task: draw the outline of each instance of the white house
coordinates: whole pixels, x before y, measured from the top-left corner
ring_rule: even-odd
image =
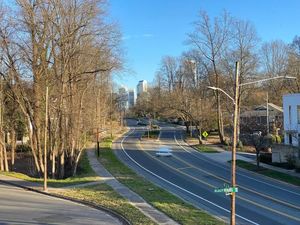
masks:
[[[300,93],[296,93],[298,94],[288,94],[283,96],[283,100],[284,120],[284,133],[285,135],[284,140],[285,144],[293,145],[294,146],[300,146]]]

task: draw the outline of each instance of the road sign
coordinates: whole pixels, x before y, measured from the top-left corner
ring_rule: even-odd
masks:
[[[204,131],[202,134],[202,135],[205,139],[208,135],[207,131]]]
[[[236,187],[227,187],[225,188],[217,188],[213,191],[216,192],[218,193],[219,192],[229,193],[238,192],[238,188]]]

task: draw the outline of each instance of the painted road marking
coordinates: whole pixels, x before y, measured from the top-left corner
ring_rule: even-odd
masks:
[[[296,221],[300,221],[300,219],[296,217],[292,216],[289,215],[283,212],[278,211],[274,209],[268,208],[270,207],[264,206],[262,205],[245,198],[238,195],[236,197],[247,202],[259,207],[270,211],[278,214],[282,216],[284,216],[288,218]],[[212,184],[206,182],[199,179],[198,178],[186,173],[181,171],[174,167],[166,163],[159,160],[154,157],[149,153],[147,151],[143,151],[152,158],[158,161],[168,167],[178,172],[199,182],[200,183],[204,184],[208,186],[213,189],[213,188],[217,188],[215,186],[211,185]],[[179,158],[175,156],[172,158],[176,158],[179,159]],[[144,150],[142,146],[140,144],[141,149],[143,149]]]
[[[248,176],[237,172],[238,175],[245,177],[248,179],[250,179],[267,185],[283,191],[300,196],[300,194],[289,190],[284,188],[279,187],[268,183]],[[201,160],[205,161],[209,163],[211,163],[212,162],[208,160],[203,158],[199,158],[198,155],[197,155],[199,152],[195,151],[197,150],[191,149],[194,152],[192,153],[192,152],[188,150],[178,142],[177,138],[174,136],[176,143],[185,151],[191,154],[197,158]],[[295,187],[297,187],[297,186],[290,184],[277,180],[273,179],[269,177],[264,177],[265,179],[269,179],[272,181],[274,181]],[[230,171],[230,169],[224,166],[220,166],[219,164],[213,164],[216,166],[222,169],[226,169],[226,170]],[[186,144],[186,143],[184,144],[188,146],[186,147],[192,148]],[[252,173],[252,172],[251,171],[247,171],[248,173]],[[197,154],[192,154],[195,153],[197,153]],[[258,174],[253,173],[256,175]],[[175,135],[175,131],[174,134]]]
[[[183,191],[189,194],[218,208],[228,213],[230,213],[230,210],[228,210],[206,199],[177,185],[171,182],[164,178],[163,178],[149,170],[144,167],[134,160],[126,151],[123,146],[123,143],[126,138],[131,134],[129,133],[129,134],[124,137],[121,142],[121,146],[122,150],[128,158],[132,161],[138,166],[147,172],[161,180]],[[236,217],[240,218],[250,223],[255,225],[259,225],[259,224],[244,217],[237,214],[236,213]],[[130,132],[133,133],[134,131],[133,129],[133,132]]]

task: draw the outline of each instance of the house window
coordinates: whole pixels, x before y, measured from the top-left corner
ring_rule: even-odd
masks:
[[[297,105],[297,116],[298,124],[300,124],[300,105]]]
[[[292,134],[289,134],[289,144],[292,145],[292,139],[293,141],[292,137]]]

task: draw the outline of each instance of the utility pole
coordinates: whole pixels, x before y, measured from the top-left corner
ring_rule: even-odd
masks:
[[[237,136],[237,125],[239,106],[239,100],[238,102],[239,96],[239,62],[236,62],[235,81],[235,94],[234,103],[235,101],[234,108],[234,122],[233,141],[232,152],[232,156],[231,179],[231,187],[234,188],[236,187],[236,156]],[[231,195],[231,218],[230,223],[231,225],[235,225],[235,200],[236,200],[235,196],[235,192],[232,192]]]
[[[47,137],[48,121],[48,85],[46,88],[46,97],[45,102],[46,100],[45,113],[45,120],[44,137],[44,191],[46,192],[48,191],[47,186]]]
[[[266,102],[267,100],[267,104],[266,108],[267,106],[266,110],[267,112],[266,111],[267,115],[266,117],[267,119],[267,133],[268,135],[270,131],[269,124],[269,100],[268,91],[267,93],[267,97]]]
[[[112,140],[113,137],[113,133],[112,118],[112,111],[113,97],[113,84],[111,84],[111,92],[110,107],[110,136]],[[112,80],[111,82],[113,82]]]
[[[4,137],[3,132],[3,103],[2,98],[3,100],[3,89],[2,82],[2,78],[0,75],[0,139],[2,139]],[[0,146],[0,171],[4,171],[4,159],[3,148],[4,147]]]
[[[97,154],[98,158],[100,156],[100,152],[99,137],[99,116],[100,118],[99,113],[99,103],[100,93],[100,89],[99,87],[98,94],[96,101],[96,120],[97,128],[96,133],[97,149]]]
[[[238,98],[239,100],[239,89],[243,86],[249,85],[276,79],[298,79],[294,77],[284,76],[280,76],[253,81],[245,83],[239,84],[239,72],[240,68],[239,62],[236,62],[235,81],[235,93],[234,98],[233,98],[221,88],[217,87],[208,86],[208,88],[216,91],[216,90],[220,91],[225,94],[228,98],[232,100],[234,105],[234,111],[233,128],[234,126],[233,135],[232,157],[231,168],[231,187],[233,191],[229,194],[231,194],[231,216],[230,223],[231,225],[235,225],[235,193],[237,192],[236,181],[236,151],[238,134],[238,130],[237,123],[239,115],[239,107],[240,109]]]

